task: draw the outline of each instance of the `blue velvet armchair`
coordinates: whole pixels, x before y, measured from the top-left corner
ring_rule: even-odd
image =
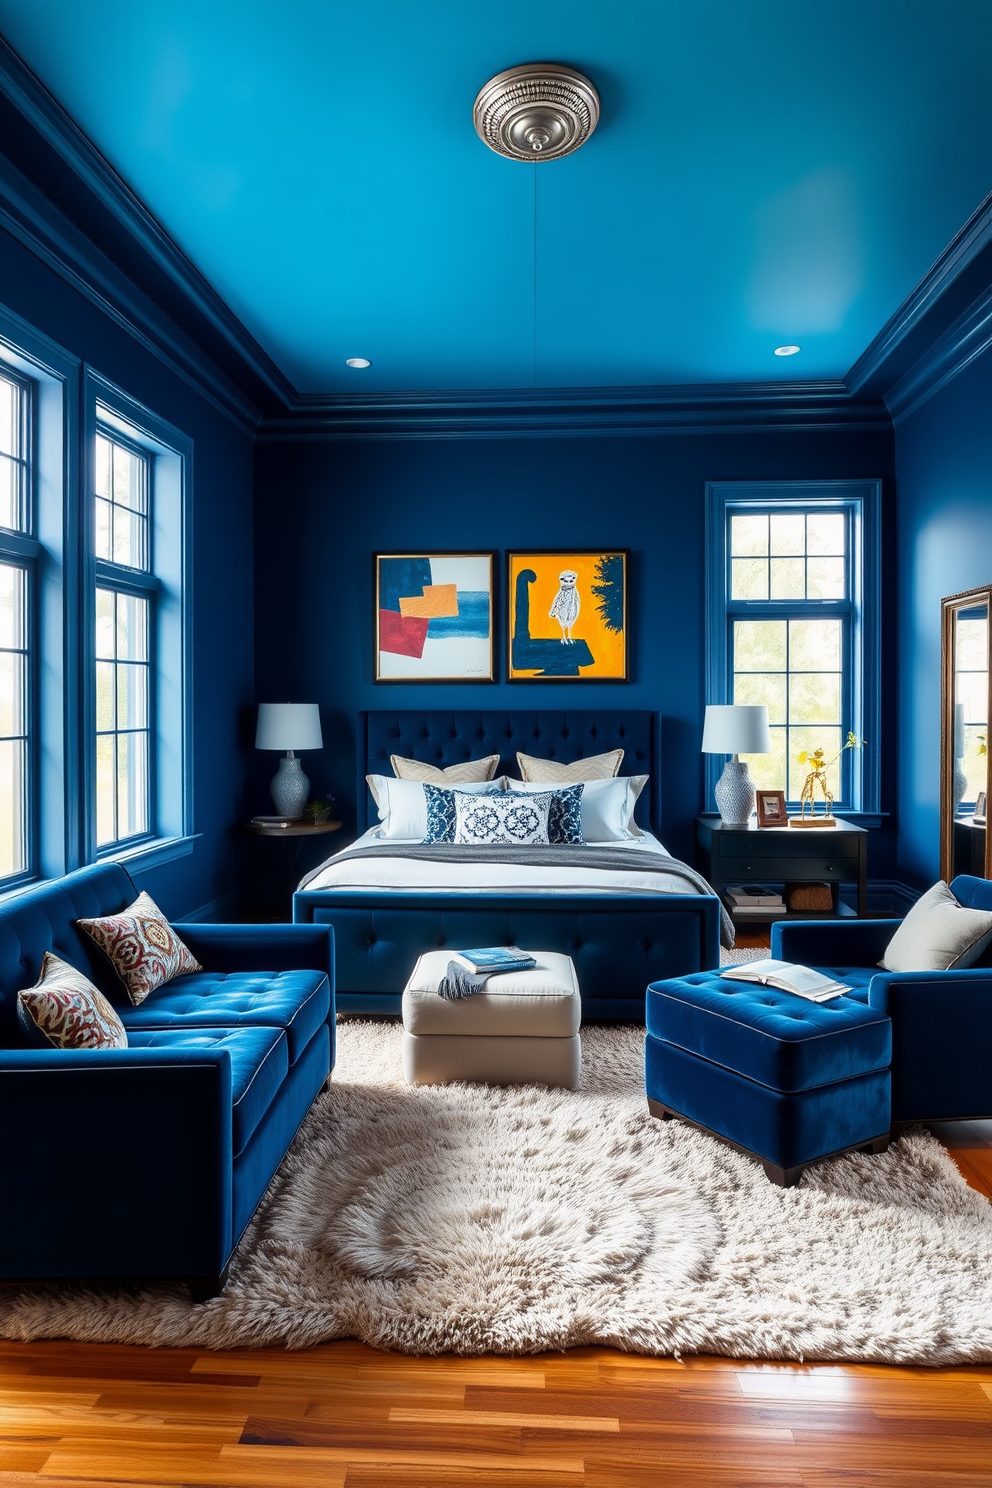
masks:
[[[220,1289],[230,1257],[306,1112],[334,1065],[333,933],[327,926],[182,924],[179,932],[205,970],[173,979],[132,1008],[107,963],[74,925],[78,918],[116,913],[132,902],[137,890],[121,866],[110,863],[87,868],[9,898],[0,907],[0,1188],[0,1280],[182,1277],[198,1299]],[[16,993],[36,982],[46,949],[81,969],[115,1005],[129,1035],[127,1049],[69,1051],[26,1047],[16,1019]]]
[[[779,922],[772,927],[771,956],[829,971],[852,986],[852,996],[892,1018],[892,1125],[897,1127],[913,1121],[992,1118],[992,946],[973,967],[961,971],[892,973],[877,967],[899,922],[892,920],[824,920],[813,922]],[[949,885],[961,904],[992,911],[992,882],[963,874]]]

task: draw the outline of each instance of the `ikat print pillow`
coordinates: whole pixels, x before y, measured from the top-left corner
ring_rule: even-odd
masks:
[[[133,904],[119,914],[91,919],[80,919],[75,922],[107,956],[120,979],[132,1004],[137,1007],[158,987],[178,975],[201,971],[202,967],[185,944],[175,933],[150,896],[143,891]]]
[[[549,845],[550,793],[525,795],[508,791],[494,796],[465,796],[454,790],[456,817],[454,840],[455,844],[490,845]]]
[[[50,952],[46,952],[43,958],[39,980],[33,988],[18,992],[17,1016],[25,1041],[35,1047],[63,1049],[88,1049],[127,1048],[128,1042],[125,1029],[113,1007],[83,973]]]

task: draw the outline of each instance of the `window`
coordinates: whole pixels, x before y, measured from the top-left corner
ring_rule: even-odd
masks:
[[[840,756],[828,774],[836,805],[849,813],[877,813],[878,690],[877,488],[876,483],[824,483],[767,486],[720,484],[709,487],[708,656],[707,701],[764,704],[768,709],[772,746],[770,754],[747,757],[757,787],[785,790],[789,801],[797,803],[808,768],[798,763],[798,753],[823,747],[828,760]],[[864,752],[841,752],[849,730],[870,741]],[[716,760],[709,767],[718,776],[723,760]]]
[[[99,426],[96,431],[94,528],[95,566],[95,809],[96,847],[100,849],[146,835],[152,830],[152,657],[153,611],[156,582],[151,572],[149,534],[150,458]]]
[[[0,375],[0,883],[13,884],[30,871],[34,851],[31,804],[32,774],[30,756],[31,734],[29,723],[32,702],[30,638],[30,617],[37,546],[30,540],[30,384],[5,373]]]

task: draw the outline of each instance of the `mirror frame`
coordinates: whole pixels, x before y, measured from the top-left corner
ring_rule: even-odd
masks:
[[[955,658],[954,651],[954,623],[958,611],[984,603],[989,617],[990,639],[992,643],[992,585],[986,585],[942,599],[941,644],[941,733],[940,756],[940,870],[942,879],[949,883],[953,875],[953,829],[955,817],[955,805],[953,797],[954,697]],[[992,835],[986,825],[984,877],[992,879]],[[990,663],[987,674],[988,696],[986,716],[992,722],[992,644],[990,644]],[[992,751],[986,750],[986,794],[988,791]]]

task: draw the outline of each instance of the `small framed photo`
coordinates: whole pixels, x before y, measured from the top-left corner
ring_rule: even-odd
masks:
[[[757,790],[757,805],[758,827],[765,827],[786,826],[788,822],[785,793],[781,791],[775,791]]]
[[[973,818],[976,823],[985,824],[987,817],[987,794],[984,790],[977,793]]]

